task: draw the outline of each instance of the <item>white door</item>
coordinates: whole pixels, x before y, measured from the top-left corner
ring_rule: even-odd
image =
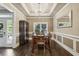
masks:
[[[7,33],[7,27],[6,29],[7,25],[6,20],[4,19],[0,19],[0,47],[5,47],[6,45],[7,40],[6,42],[7,38],[7,36],[6,31]]]

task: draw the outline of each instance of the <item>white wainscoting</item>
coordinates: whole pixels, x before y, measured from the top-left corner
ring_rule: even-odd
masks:
[[[54,32],[53,35],[55,34],[56,35],[56,39],[53,40],[56,42],[65,49],[73,55],[75,56],[79,56],[79,54],[76,50],[76,42],[79,41],[79,37],[74,35],[64,34],[65,33]],[[63,43],[63,37],[73,40],[73,49],[72,49]],[[62,42],[59,42],[57,39],[57,35],[62,37]]]
[[[56,42],[65,49],[73,55],[75,56],[79,56],[79,54],[76,50],[76,42],[79,41],[79,36],[71,35],[62,33],[56,32],[51,32],[53,36],[55,34],[57,38],[57,35],[62,37],[61,41],[62,39],[62,42],[58,41],[56,37],[56,40],[54,37],[50,38]],[[68,38],[72,40],[73,40],[73,49],[69,47],[63,43],[63,37]],[[32,37],[29,37],[29,40],[32,40]],[[32,32],[29,32],[29,34],[32,34]]]

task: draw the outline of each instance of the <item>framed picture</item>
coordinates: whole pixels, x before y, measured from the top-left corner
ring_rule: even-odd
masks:
[[[72,11],[70,11],[66,14],[65,14],[61,17],[57,19],[57,27],[60,28],[65,28],[72,27],[72,20],[71,15],[72,17]]]

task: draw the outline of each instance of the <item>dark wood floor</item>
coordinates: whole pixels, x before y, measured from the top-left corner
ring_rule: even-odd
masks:
[[[0,48],[0,56],[32,56],[31,50],[32,48],[31,47],[31,43],[27,44],[26,44],[15,49],[9,48]],[[71,54],[68,54],[66,51],[66,55],[65,53],[63,54],[62,55],[62,50],[59,48],[53,46],[59,46],[54,42],[52,40],[52,48],[51,46],[52,53],[51,51],[52,55],[51,56],[69,56],[70,55],[71,57]],[[35,49],[35,53],[34,56],[50,56],[50,53],[49,53],[48,49],[44,49],[46,50],[44,51],[43,47],[42,49]],[[64,49],[64,51],[65,51],[65,50]]]

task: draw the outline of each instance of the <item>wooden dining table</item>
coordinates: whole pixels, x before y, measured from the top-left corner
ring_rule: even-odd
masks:
[[[44,48],[47,48],[51,56],[51,49],[50,42],[51,44],[51,39],[49,35],[48,36],[40,35],[35,35],[37,36],[32,36],[32,54],[34,54],[34,49],[39,45],[44,45]]]

